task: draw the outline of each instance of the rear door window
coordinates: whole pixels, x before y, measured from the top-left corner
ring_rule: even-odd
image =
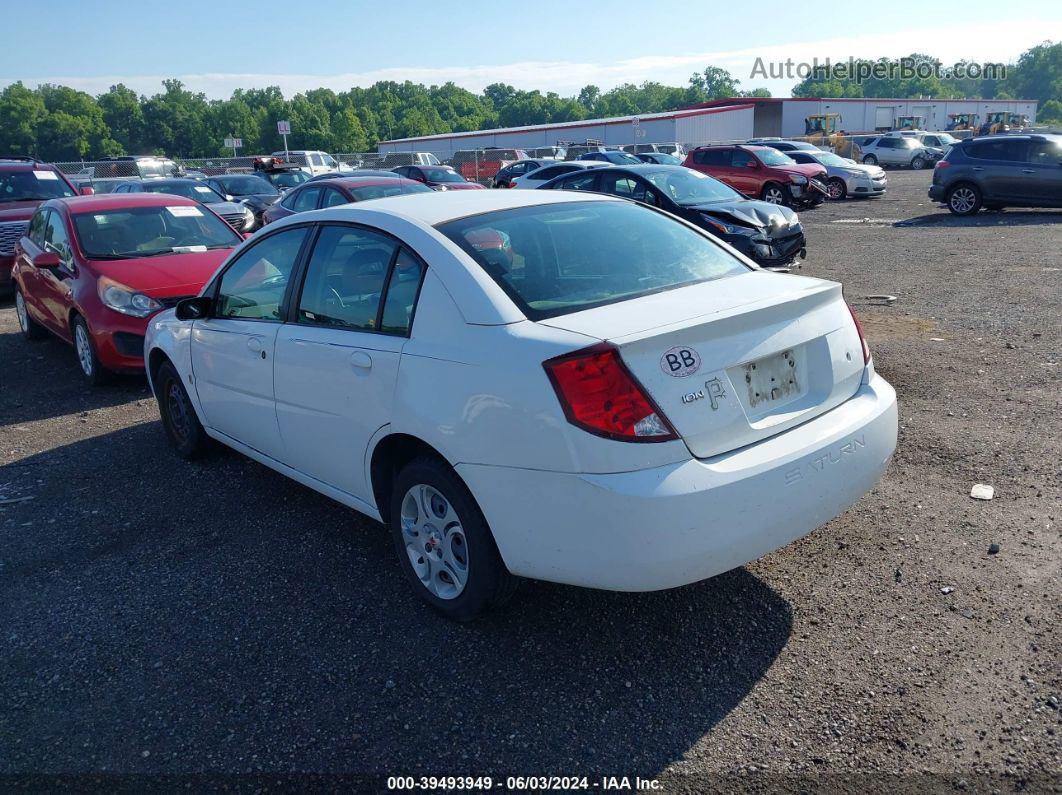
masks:
[[[995,141],[984,141],[972,144],[967,151],[970,157],[977,159],[1018,162],[1025,162],[1028,146],[1028,142],[1021,140],[999,140]]]
[[[698,164],[713,166],[729,166],[731,161],[731,149],[725,148],[718,149],[702,150],[694,153],[694,162]]]
[[[560,181],[556,187],[565,190],[576,190],[591,191],[595,190],[596,175],[596,169],[588,169],[586,172],[569,177]]]
[[[290,208],[296,212],[301,212],[316,209],[322,189],[318,187],[312,187],[301,190],[294,199]]]

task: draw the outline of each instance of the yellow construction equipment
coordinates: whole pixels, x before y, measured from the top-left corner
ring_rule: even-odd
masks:
[[[823,146],[828,144],[829,138],[840,129],[840,113],[812,114],[805,118],[805,137],[811,143],[817,146]]]
[[[897,116],[893,130],[901,131],[908,130],[922,130],[925,119],[920,116]]]
[[[1015,113],[1008,113],[1007,116],[1009,126],[1012,131],[1029,127],[1030,125],[1030,121],[1029,117],[1023,114]]]
[[[957,131],[974,130],[977,126],[979,115],[971,113],[948,114],[949,122],[946,128],[947,131]]]

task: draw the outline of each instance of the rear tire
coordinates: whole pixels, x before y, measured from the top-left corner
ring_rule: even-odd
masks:
[[[982,196],[980,190],[974,185],[967,183],[960,183],[949,190],[946,199],[948,209],[954,214],[961,216],[968,216],[976,214],[982,205]]]
[[[212,441],[206,433],[196,414],[180,376],[170,361],[164,361],[159,367],[153,378],[154,385],[164,431],[172,446],[179,456],[187,460],[191,460],[200,456],[208,450]]]
[[[47,335],[46,329],[34,320],[30,315],[26,304],[20,290],[16,288],[15,297],[15,303],[16,313],[23,338],[29,341],[38,341],[44,339]]]
[[[509,572],[501,558],[490,529],[471,493],[449,464],[432,457],[420,457],[406,465],[395,478],[391,499],[390,524],[393,539],[403,573],[420,598],[448,618],[461,622],[470,621],[505,603],[515,591],[519,580]]]
[[[110,382],[113,374],[101,364],[96,351],[94,341],[86,321],[79,315],[75,315],[71,325],[75,351],[82,374],[92,386],[101,386]]]
[[[845,198],[847,194],[847,188],[844,180],[834,177],[829,180],[827,184],[829,197],[832,200],[840,200]]]

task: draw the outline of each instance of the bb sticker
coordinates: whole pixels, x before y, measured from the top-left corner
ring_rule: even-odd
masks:
[[[198,207],[190,206],[167,206],[166,210],[176,217],[191,217],[202,216],[202,212]]]
[[[58,176],[54,171],[46,170],[35,170],[31,172],[38,180],[58,180]]]
[[[674,377],[687,377],[693,375],[699,370],[701,363],[700,355],[693,349],[683,346],[677,346],[665,351],[660,360],[660,365],[663,372]]]
[[[198,192],[208,194],[213,193],[212,189],[208,187],[204,186],[195,186],[195,190]]]

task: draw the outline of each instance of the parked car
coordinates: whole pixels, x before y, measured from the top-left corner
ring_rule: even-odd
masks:
[[[769,147],[744,145],[718,145],[699,147],[689,153],[683,165],[717,178],[750,198],[759,198],[770,203],[790,206],[813,207],[821,203],[829,193],[825,183],[826,167],[819,165],[799,164],[785,154]]]
[[[880,166],[861,164],[833,153],[817,149],[815,151],[805,150],[792,150],[785,154],[799,164],[819,164],[826,168],[826,181],[829,197],[834,200],[839,200],[849,196],[859,196],[864,197],[885,195],[887,187],[887,175]]]
[[[388,152],[386,153],[371,153],[364,155],[358,163],[354,164],[358,169],[389,169],[402,165],[441,165],[441,160],[432,152]]]
[[[394,171],[377,169],[359,168],[357,169],[343,169],[333,172],[329,172],[312,177],[307,180],[309,182],[316,182],[340,178],[361,177],[374,177],[399,178],[402,176]]]
[[[33,214],[42,203],[53,198],[77,196],[79,192],[92,194],[93,188],[86,186],[79,191],[63,173],[53,166],[32,158],[19,156],[0,156],[0,295],[10,294],[14,288],[12,277],[16,243],[25,233]]]
[[[270,206],[280,200],[282,193],[269,180],[254,174],[246,175],[228,174],[208,178],[205,183],[229,201],[236,201],[248,207],[255,216],[255,228],[262,225],[262,213]]]
[[[600,161],[563,161],[546,165],[523,176],[511,177],[509,181],[509,187],[516,189],[532,189],[540,186],[560,175],[588,169],[605,167],[610,164]]]
[[[724,241],[763,268],[785,272],[806,256],[806,240],[797,215],[789,208],[747,198],[718,180],[683,166],[642,164],[628,167],[608,166],[581,173],[558,176],[540,189],[589,191],[609,194],[636,201],[664,210],[701,228]]]
[[[339,169],[339,165],[332,155],[319,150],[290,150],[272,152],[272,157],[279,158],[284,158],[285,162],[289,162],[298,165],[311,176]]]
[[[531,158],[517,161],[499,170],[491,182],[491,187],[498,188],[511,188],[511,181],[515,178],[525,176],[545,166],[561,162],[554,158]]]
[[[16,286],[16,313],[23,336],[32,341],[51,333],[73,345],[82,374],[93,384],[104,383],[112,372],[143,371],[144,335],[151,315],[197,293],[242,237],[220,218],[190,199],[168,194],[143,193],[111,195],[54,199],[37,208],[28,230],[17,245],[14,278]]]
[[[575,160],[582,161],[598,161],[614,165],[635,165],[641,162],[638,158],[629,153],[617,150],[608,150],[596,152],[587,152],[577,156]]]
[[[172,159],[154,156],[120,156],[118,157],[104,158],[78,172],[77,177],[94,180],[121,177],[130,177],[143,179],[177,177],[183,176],[184,168]]]
[[[763,138],[759,139],[751,139],[745,143],[751,145],[766,146],[787,153],[798,150],[811,151],[822,151],[820,148],[809,142],[799,141],[785,140],[778,138]]]
[[[686,155],[683,145],[676,143],[652,143],[650,144],[638,144],[626,145],[621,147],[622,151],[637,155],[645,153],[650,153],[669,154],[676,157],[680,162]]]
[[[395,173],[403,177],[417,181],[437,191],[446,191],[476,189],[484,189],[483,185],[468,181],[450,166],[443,166],[402,166],[392,169]]]
[[[309,180],[311,176],[299,166],[270,156],[255,158],[251,172],[267,180],[282,193]]]
[[[569,161],[579,159],[580,155],[596,152],[604,152],[611,151],[602,144],[571,144],[566,146],[565,155],[565,160]]]
[[[240,232],[251,231],[256,227],[257,219],[251,208],[239,202],[226,200],[226,198],[208,185],[198,181],[180,178],[176,179],[157,179],[126,182],[113,188],[112,195],[143,193],[154,193],[175,195],[191,199],[207,207]]]
[[[449,164],[466,180],[472,182],[488,182],[494,178],[497,173],[512,163],[529,158],[527,154],[523,149],[491,148],[472,150],[460,150],[454,153]]]
[[[429,187],[419,182],[394,175],[390,177],[339,178],[307,183],[290,191],[277,203],[268,208],[263,214],[263,224],[269,224],[294,214],[320,208],[327,208],[354,202],[359,202],[406,194],[432,191]]]
[[[934,154],[921,145],[917,138],[909,136],[876,136],[864,140],[860,145],[863,163],[870,165],[895,166],[909,167],[917,170],[932,166],[936,159]]]
[[[964,140],[950,148],[945,159],[936,164],[928,195],[931,200],[944,203],[953,214],[972,215],[982,208],[999,209],[1006,207],[1062,207],[1062,135],[1036,134],[1008,135],[999,134],[988,137]]]
[[[89,187],[96,194],[104,194],[112,192],[121,183],[140,179],[137,177],[118,177],[116,178],[109,178],[78,180],[75,181],[75,187],[80,191],[84,188]]]
[[[566,146],[555,146],[539,147],[525,150],[530,158],[540,160],[565,160],[567,152]]]
[[[635,155],[638,160],[644,163],[649,163],[661,165],[682,165],[682,160],[674,155],[661,152],[642,152]]]
[[[847,509],[879,480],[896,446],[896,393],[873,368],[870,352],[837,282],[759,272],[709,234],[653,208],[603,195],[511,190],[418,195],[334,208],[265,229],[234,252],[200,295],[154,318],[148,333],[149,376],[167,436],[178,455],[194,458],[212,438],[388,526],[405,579],[425,602],[452,619],[468,620],[506,601],[520,576],[614,591],[646,591],[676,587],[719,574],[797,539]]]
[[[923,146],[933,149],[937,149],[945,153],[950,146],[959,143],[959,139],[946,132],[935,132],[933,133],[924,133],[918,136]]]

